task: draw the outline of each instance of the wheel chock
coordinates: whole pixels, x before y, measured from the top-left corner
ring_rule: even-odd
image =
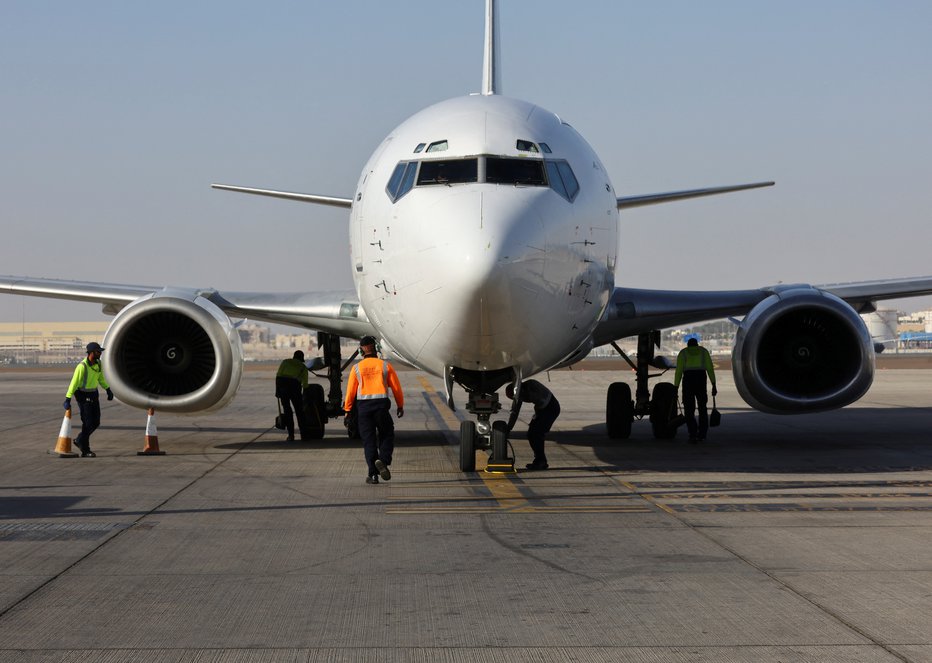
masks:
[[[137,455],[143,456],[156,455],[165,455],[165,452],[159,449],[157,428],[155,421],[155,413],[154,408],[150,408],[146,411],[148,415],[147,420],[145,438],[145,447],[142,451],[138,451]]]
[[[501,474],[516,473],[514,458],[494,459],[490,458],[484,470],[484,472],[492,474]]]
[[[48,453],[62,458],[72,458],[79,457],[79,454],[72,451],[71,408],[65,411],[55,449]]]

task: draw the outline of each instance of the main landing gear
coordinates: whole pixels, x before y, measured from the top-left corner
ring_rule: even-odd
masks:
[[[344,419],[342,385],[342,373],[358,355],[358,350],[344,363],[341,356],[340,337],[335,334],[318,332],[318,346],[322,352],[321,362],[311,369],[326,368],[326,376],[330,387],[325,397],[323,385],[309,384],[304,393],[305,412],[312,439],[323,439],[325,424],[331,419]],[[349,439],[360,439],[355,416],[352,412],[344,421]]]
[[[650,367],[666,370],[673,368],[665,358],[654,355],[654,350],[660,346],[660,330],[654,330],[638,335],[637,363],[633,362],[617,345],[612,344],[636,373],[636,393],[633,401],[630,386],[623,382],[614,382],[608,387],[606,402],[606,423],[609,439],[629,439],[633,421],[647,416],[651,424],[654,437],[658,439],[671,439],[676,436],[679,423],[676,419],[677,411],[677,390],[671,382],[657,382],[651,392],[648,387],[648,379],[659,377],[663,373],[649,374]]]

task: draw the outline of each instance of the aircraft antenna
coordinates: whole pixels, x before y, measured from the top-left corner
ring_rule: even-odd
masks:
[[[482,95],[493,95],[501,92],[499,65],[500,44],[497,5],[497,0],[486,0],[485,34]]]

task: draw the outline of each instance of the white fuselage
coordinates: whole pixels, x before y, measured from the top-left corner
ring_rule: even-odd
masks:
[[[391,350],[401,359],[440,376],[449,367],[486,371],[516,367],[524,377],[548,369],[575,353],[587,351],[591,332],[605,309],[614,286],[618,217],[615,193],[604,167],[586,140],[554,114],[526,102],[495,95],[473,95],[437,103],[406,120],[383,141],[364,168],[355,193],[349,230],[355,287],[366,314]],[[412,162],[406,184],[392,174],[403,170]],[[573,176],[559,176],[569,165]],[[573,196],[573,178],[579,185]]]

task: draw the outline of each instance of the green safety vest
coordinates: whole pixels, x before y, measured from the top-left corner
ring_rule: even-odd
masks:
[[[714,370],[710,356],[707,350],[701,346],[687,347],[680,351],[677,357],[674,385],[678,387],[681,381],[682,377],[684,371],[702,370],[707,372],[711,383],[715,386],[715,379]]]
[[[294,379],[300,382],[303,390],[308,384],[308,370],[302,361],[292,358],[282,360],[275,377],[289,378]]]
[[[105,389],[109,389],[109,385],[103,375],[102,366],[100,360],[94,365],[90,365],[86,359],[76,366],[71,382],[66,393],[66,398],[71,398],[75,391],[96,392],[98,385]]]

